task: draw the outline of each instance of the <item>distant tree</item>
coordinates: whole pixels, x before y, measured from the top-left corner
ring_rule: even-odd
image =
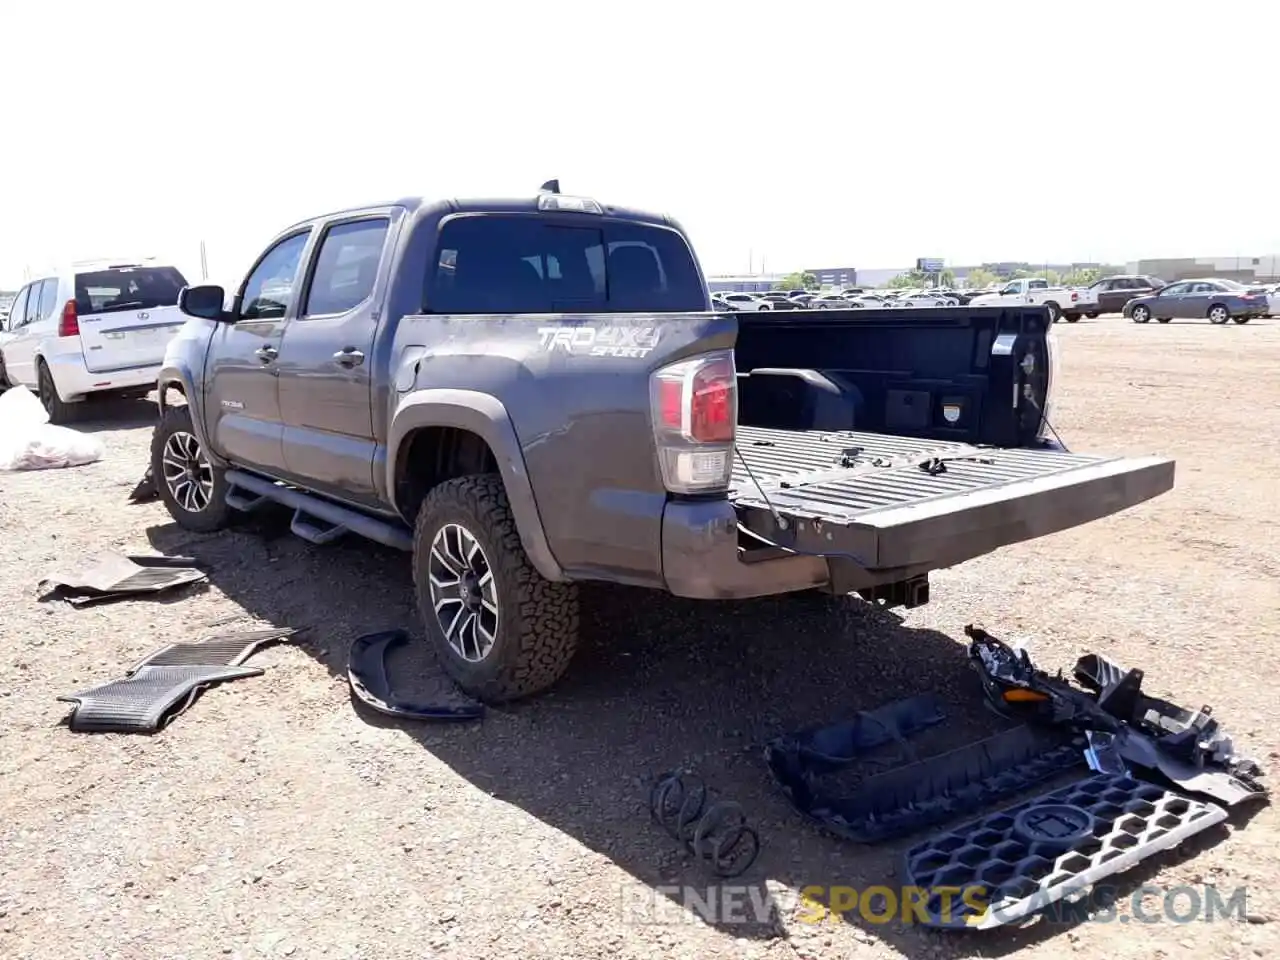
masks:
[[[1062,281],[1064,285],[1086,287],[1092,284],[1101,278],[1101,270],[1097,268],[1081,268],[1071,270],[1063,276]]]
[[[779,282],[778,289],[786,291],[818,289],[819,284],[816,276],[810,272],[797,271],[787,275]]]
[[[913,270],[898,275],[889,280],[885,287],[893,289],[901,289],[921,287],[925,286],[928,282],[928,275],[918,271]]]
[[[950,269],[944,269],[939,276],[939,285],[948,288],[954,288],[956,281],[956,277],[954,271]]]
[[[1000,278],[995,272],[979,267],[970,271],[966,279],[967,284],[971,288],[983,288],[998,282]]]

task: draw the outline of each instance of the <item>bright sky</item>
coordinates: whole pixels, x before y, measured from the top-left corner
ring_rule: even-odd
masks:
[[[211,279],[232,284],[271,235],[295,220],[343,206],[406,196],[526,195],[554,176],[567,192],[670,213],[684,222],[709,273],[816,266],[895,267],[926,255],[961,264],[990,260],[1061,261],[1280,254],[1280,4],[1242,2],[969,2],[640,0],[314,2],[9,0],[3,13],[4,69],[0,109],[7,132],[0,175],[0,288],[14,289],[27,271],[79,258],[157,255],[199,278],[199,242],[206,241]]]

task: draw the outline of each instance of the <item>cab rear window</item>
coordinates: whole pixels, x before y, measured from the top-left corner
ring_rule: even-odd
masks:
[[[174,267],[140,267],[113,268],[77,274],[75,280],[76,309],[79,314],[97,314],[131,310],[144,310],[177,305],[179,291],[188,284],[182,274]]]
[[[679,233],[662,227],[631,222],[569,223],[537,215],[466,215],[447,221],[439,233],[437,259],[425,285],[425,306],[434,313],[471,314],[508,314],[574,312],[669,312],[698,311],[706,308],[705,290],[691,250]]]

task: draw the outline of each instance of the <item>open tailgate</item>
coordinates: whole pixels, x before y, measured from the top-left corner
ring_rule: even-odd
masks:
[[[945,567],[1013,543],[1040,537],[1108,516],[1167,492],[1174,483],[1174,460],[1156,457],[1130,458],[1082,455],[1058,449],[1002,449],[857,432],[791,431],[740,427],[731,496],[744,527],[773,542],[805,552],[854,555],[864,567],[879,569],[918,566]]]

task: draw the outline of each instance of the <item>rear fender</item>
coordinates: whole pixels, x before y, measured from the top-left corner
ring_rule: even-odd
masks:
[[[519,441],[505,406],[492,395],[464,389],[423,389],[409,394],[398,406],[392,418],[388,437],[386,490],[391,498],[395,496],[397,466],[403,445],[415,430],[426,427],[450,427],[470,431],[484,439],[495,457],[525,552],[543,578],[554,581],[566,580],[564,572],[552,553],[542,523]]]

